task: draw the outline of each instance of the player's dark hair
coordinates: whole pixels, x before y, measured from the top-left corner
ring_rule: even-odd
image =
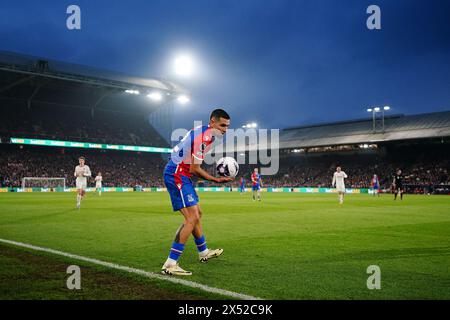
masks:
[[[229,114],[225,111],[222,109],[216,109],[214,110],[213,110],[210,116],[210,119],[214,118],[216,121],[220,120],[220,118],[225,118],[223,119],[229,120],[230,118]]]
[[[85,160],[85,157],[81,156],[77,159],[81,160],[79,159]]]

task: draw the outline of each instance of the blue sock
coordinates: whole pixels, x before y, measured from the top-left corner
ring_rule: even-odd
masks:
[[[198,252],[201,252],[207,249],[206,241],[204,236],[203,234],[200,238],[196,238],[194,239],[195,243],[197,246]]]
[[[180,243],[174,242],[173,243],[170,251],[169,258],[170,258],[176,261],[178,261],[179,258],[183,252],[185,245]]]

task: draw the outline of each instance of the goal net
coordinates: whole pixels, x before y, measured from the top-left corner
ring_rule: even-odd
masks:
[[[36,187],[37,188],[61,188],[65,189],[66,182],[66,178],[60,178],[38,177],[24,177],[22,180],[22,187],[23,189]]]

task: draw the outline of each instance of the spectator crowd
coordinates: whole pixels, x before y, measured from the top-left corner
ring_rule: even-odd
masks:
[[[133,152],[65,149],[46,147],[20,146],[9,146],[1,148],[0,165],[0,186],[5,187],[21,187],[23,177],[43,177],[66,178],[66,186],[74,186],[75,182],[73,174],[79,156],[84,155],[94,177],[99,171],[103,174],[104,186],[127,187],[134,187],[138,185],[145,187],[163,187],[163,171],[169,155]],[[449,174],[450,162],[446,159],[436,159],[431,162],[416,162],[403,165],[374,158],[371,163],[365,162],[358,162],[357,158],[343,160],[339,162],[319,158],[312,163],[305,163],[292,158],[281,159],[279,171],[275,176],[262,176],[263,187],[330,187],[335,168],[339,164],[348,175],[346,186],[353,188],[370,188],[373,174],[377,174],[382,188],[388,188],[392,182],[392,176],[397,168],[401,168],[405,177],[405,183],[419,188],[434,185],[450,185],[450,178]],[[255,166],[247,165],[241,165],[240,172],[235,182],[231,184],[236,186],[240,177],[246,178],[248,187],[251,183],[250,174]],[[208,166],[207,170],[214,175],[214,166]],[[204,181],[201,185],[210,186],[215,185]],[[90,184],[95,185],[92,177]]]
[[[147,118],[141,115],[127,115],[115,113],[103,113],[97,110],[97,115],[92,117],[89,110],[73,110],[69,108],[62,110],[32,110],[30,111],[18,109],[12,110],[6,108],[0,111],[0,137],[7,140],[11,137],[16,137],[40,139],[103,143],[162,147],[166,147],[167,143],[153,128],[148,122]]]
[[[426,187],[444,185],[450,185],[449,171],[450,165],[448,147],[423,143],[419,149],[413,146],[400,147],[396,144],[386,152],[375,153],[370,155],[358,154],[345,155],[328,153],[321,155],[293,156],[285,155],[280,158],[279,170],[276,175],[262,177],[264,187],[330,187],[333,173],[338,165],[349,175],[345,185],[352,188],[370,188],[372,176],[376,173],[383,188],[389,188],[396,168],[401,168],[405,177],[405,183],[411,186],[412,190],[422,190]],[[103,176],[103,185],[119,187],[151,186],[160,187],[164,186],[162,174],[169,155],[106,150],[75,149],[71,148],[23,146],[0,144],[0,187],[21,187],[23,177],[39,177],[66,178],[66,186],[75,186],[73,173],[80,155],[85,156],[94,176],[100,171]],[[37,138],[44,139],[102,143],[167,147],[167,144],[142,115],[124,114],[98,111],[94,117],[88,109],[56,108],[21,108],[0,108],[0,138],[4,141],[9,141],[9,137]],[[240,177],[245,177],[250,186],[250,175],[255,166],[242,164],[236,181],[230,184],[236,186]],[[215,168],[211,165],[206,170],[215,175]],[[210,186],[215,184],[202,181],[201,185]],[[90,184],[95,184],[92,177]]]
[[[97,173],[101,171],[103,178],[103,186],[108,187],[133,187],[137,185],[148,186],[162,186],[163,182],[162,175],[163,168],[165,164],[160,154],[113,151],[81,151],[76,152],[72,150],[63,154],[54,153],[56,149],[29,147],[17,149],[2,150],[0,158],[0,184],[4,187],[22,187],[22,178],[27,177],[58,178],[66,178],[66,187],[75,186],[74,168],[78,163],[78,158],[81,154],[86,157],[86,164],[90,167],[93,176],[90,180],[90,185],[94,185],[94,178]]]

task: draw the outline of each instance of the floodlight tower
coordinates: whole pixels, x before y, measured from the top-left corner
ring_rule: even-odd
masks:
[[[381,113],[382,125],[382,133],[386,132],[385,131],[385,111],[389,111],[390,110],[390,106],[387,106],[387,105],[383,107],[377,107],[369,108],[368,107],[367,112],[372,113],[372,129],[373,133],[376,133],[376,115],[379,113]]]
[[[385,111],[389,111],[390,110],[390,106],[387,106],[387,105],[383,107],[382,110],[382,131],[384,134],[385,128],[385,117],[384,115]]]

